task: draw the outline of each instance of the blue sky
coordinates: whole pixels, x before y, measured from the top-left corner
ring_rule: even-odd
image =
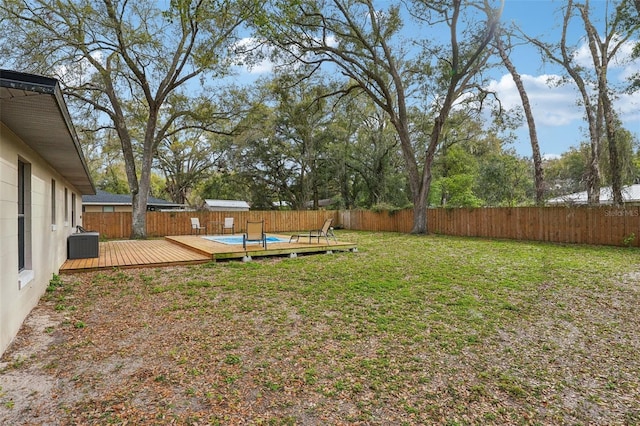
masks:
[[[537,50],[529,45],[520,45],[512,53],[511,58],[522,78],[530,100],[535,118],[542,155],[549,157],[557,156],[586,140],[586,125],[581,107],[577,105],[578,93],[572,84],[551,87],[547,82],[556,80],[562,75],[562,71],[558,66],[543,62]],[[546,40],[559,40],[561,16],[558,10],[567,1],[563,0],[505,0],[505,7],[503,13],[503,22],[516,24],[529,35]],[[621,95],[614,103],[625,128],[640,139],[640,93]],[[496,91],[502,102],[504,107],[509,108],[521,106],[521,102],[512,79],[506,69],[500,68],[493,71],[489,89]],[[640,60],[634,63],[612,64],[609,69],[610,82],[618,84],[623,83],[624,77],[640,70]],[[590,67],[591,60],[586,46],[580,38],[585,31],[578,25],[570,34],[578,47],[578,62]],[[531,148],[528,136],[528,130],[524,125],[516,131],[518,139],[513,146],[521,156],[531,156]],[[259,76],[264,76],[272,70],[270,64],[264,63],[248,71],[241,71],[240,78],[251,80]],[[594,24],[605,16],[606,0],[591,0],[592,13]]]

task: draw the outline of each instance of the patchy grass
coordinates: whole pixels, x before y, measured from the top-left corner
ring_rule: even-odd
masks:
[[[591,247],[394,234],[339,232],[339,239],[358,243],[359,252],[259,260],[250,263],[230,262],[175,268],[116,271],[65,276],[44,296],[41,306],[65,317],[54,331],[56,343],[45,353],[10,368],[57,378],[55,396],[43,394],[56,421],[71,424],[167,424],[382,424],[640,424],[640,319],[636,312],[640,302],[638,249]],[[24,419],[26,415],[45,415],[41,412],[2,413],[0,419]],[[0,405],[13,407],[12,397],[0,392]]]

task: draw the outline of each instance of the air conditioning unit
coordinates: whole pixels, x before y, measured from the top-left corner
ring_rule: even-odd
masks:
[[[68,259],[94,258],[99,257],[99,232],[82,232],[80,233],[71,234],[68,238],[68,242],[67,246],[68,252]]]

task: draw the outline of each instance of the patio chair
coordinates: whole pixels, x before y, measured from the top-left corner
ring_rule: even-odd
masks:
[[[225,230],[230,229],[232,234],[235,234],[234,223],[234,218],[232,217],[228,217],[224,219],[223,229],[222,230],[222,234],[225,234]]]
[[[309,238],[309,244],[313,238],[316,238],[318,243],[320,242],[320,238],[322,237],[326,238],[327,244],[329,244],[329,237],[333,238],[336,243],[337,241],[333,232],[332,224],[333,220],[332,218],[327,218],[324,222],[321,228],[316,230],[312,230],[307,233],[303,234],[299,234],[291,236],[290,242],[297,242],[300,237]]]
[[[191,218],[191,223],[192,235],[194,232],[198,235],[201,231],[206,232],[206,226],[201,226],[199,220],[199,218],[195,217],[197,218]]]
[[[318,244],[321,237],[325,238],[329,245],[329,238],[331,236],[336,243],[337,241],[333,233],[333,229],[331,225],[332,225],[333,219],[328,217],[324,222],[321,228],[317,230],[311,230],[309,234],[309,240],[311,241],[312,238],[317,238]]]
[[[266,251],[267,245],[266,235],[264,232],[264,221],[254,222],[248,221],[247,223],[246,232],[243,236],[243,249],[246,250],[246,242],[260,242]]]

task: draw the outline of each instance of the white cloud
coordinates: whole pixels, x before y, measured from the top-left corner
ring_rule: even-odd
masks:
[[[633,74],[640,72],[640,58],[631,59],[633,49],[637,41],[631,40],[623,43],[619,48],[615,56],[610,59],[608,70],[610,75],[613,71],[618,82],[626,82]],[[593,69],[593,60],[587,43],[582,43],[574,53],[574,59],[576,64],[589,69]],[[611,44],[613,47],[620,42],[614,38]]]
[[[593,60],[588,44],[584,41],[573,54],[573,61],[578,65],[589,69],[593,68]]]
[[[263,60],[257,63],[250,66],[247,70],[250,74],[267,74],[272,72],[273,70],[274,65],[271,61],[267,59],[263,59]]]
[[[623,68],[619,74],[618,80],[625,83],[629,82],[632,77],[640,72],[640,58],[636,59],[636,60],[628,62]]]
[[[569,146],[575,146],[585,137],[586,126],[583,107],[578,104],[579,95],[573,83],[558,85],[562,78],[558,75],[550,74],[535,76],[525,74],[521,76],[531,104],[543,152],[550,153],[565,152]],[[614,99],[615,107],[624,126],[636,135],[640,134],[640,91],[633,94],[621,94]],[[516,108],[521,108],[521,101],[514,82],[510,74],[500,76],[499,80],[492,81],[488,88],[496,92],[505,109]],[[524,152],[528,152],[528,138],[525,122],[518,131],[520,149]]]
[[[620,72],[618,76],[618,80],[622,82],[628,82],[631,77],[636,74],[640,72],[640,57],[633,60],[628,59],[631,58],[634,45],[633,43],[625,43],[621,48],[619,53],[614,60],[613,65],[620,68]],[[621,60],[617,58],[625,58]]]
[[[79,61],[68,65],[63,65],[56,68],[54,74],[57,78],[68,86],[80,86],[90,80],[95,73],[97,72],[94,66],[90,63],[88,59],[84,58]],[[99,63],[104,64],[104,54],[100,51],[91,52],[91,57]]]
[[[627,66],[629,62],[629,58],[631,58],[634,47],[637,41],[628,41],[620,46],[617,55],[613,59],[611,63],[614,67],[622,68]],[[635,66],[638,66],[639,61],[636,58],[635,62]]]
[[[338,42],[335,36],[331,35],[328,35],[325,40],[325,44],[330,47],[336,47],[338,46]]]
[[[269,73],[273,71],[274,65],[270,59],[273,48],[265,44],[258,39],[253,37],[247,37],[240,40],[234,47],[236,52],[237,58],[235,62],[237,67],[241,68],[244,73],[257,75]]]
[[[253,75],[271,74],[278,65],[271,60],[274,47],[264,43],[258,39],[251,37],[246,37],[237,42],[234,47],[236,52],[237,58],[235,62],[237,67],[241,68],[241,73]],[[327,46],[334,47],[338,46],[338,42],[334,35],[330,35],[325,38],[324,42]],[[320,44],[323,40],[318,39],[316,43]]]
[[[616,108],[623,122],[636,122],[635,127],[636,131],[640,130],[640,90],[630,94],[626,93],[619,96],[616,101]]]
[[[549,75],[531,76],[526,74],[521,77],[527,93],[537,124],[548,126],[564,126],[575,120],[582,120],[584,114],[576,103],[577,93],[571,85],[560,85],[556,83],[562,78],[557,75]],[[521,107],[522,103],[516,87],[511,75],[507,74],[502,76],[499,81],[492,81],[488,89],[496,92],[505,109]]]
[[[557,75],[547,75],[533,76],[525,74],[521,76],[537,122],[541,125],[563,126],[573,121],[584,121],[584,111],[578,104],[580,97],[574,85],[570,83],[559,85],[561,77]],[[521,100],[511,75],[507,74],[502,76],[499,81],[492,81],[488,89],[495,91],[506,109],[521,107]],[[640,120],[640,92],[630,94],[623,93],[617,96],[614,101],[616,110],[623,122],[636,121]]]

